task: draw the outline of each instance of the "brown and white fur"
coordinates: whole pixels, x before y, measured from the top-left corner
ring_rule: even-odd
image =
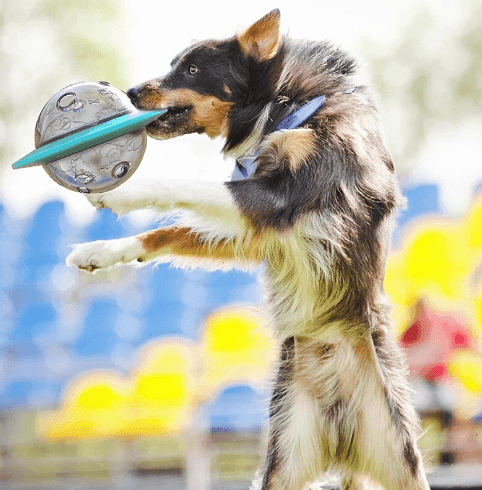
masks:
[[[367,87],[354,85],[355,61],[326,42],[295,41],[279,35],[279,10],[274,10],[232,39],[195,43],[173,59],[171,72],[127,91],[130,98],[141,109],[169,108],[169,112],[148,126],[148,133],[158,140],[195,132],[226,138],[225,155],[237,157],[260,147],[257,171],[247,180],[218,183],[183,181],[132,182],[109,192],[88,197],[94,205],[121,214],[146,207],[163,213],[185,211],[177,224],[132,237],[76,245],[66,262],[89,272],[131,262],[172,261],[176,263],[222,269],[264,263],[274,327],[281,344],[281,357],[270,406],[269,441],[266,460],[253,486],[265,490],[299,490],[327,470],[341,473],[343,490],[366,490],[380,485],[387,490],[428,490],[417,443],[418,421],[410,400],[403,357],[392,332],[382,283],[393,215],[403,202],[393,170],[393,164],[380,136],[376,110]],[[299,128],[274,132],[278,122],[310,99],[321,94],[328,96],[325,105]]]

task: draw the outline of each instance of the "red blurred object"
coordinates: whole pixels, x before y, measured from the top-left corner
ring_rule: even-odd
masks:
[[[443,380],[449,377],[447,363],[449,355],[456,350],[464,350],[473,346],[473,338],[467,327],[467,321],[460,312],[440,312],[429,307],[425,300],[419,300],[415,307],[415,321],[404,333],[399,341],[405,350],[411,374],[418,374],[431,381]]]

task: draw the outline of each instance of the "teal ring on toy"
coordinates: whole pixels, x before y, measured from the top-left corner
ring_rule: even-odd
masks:
[[[64,157],[69,156],[99,144],[104,143],[118,137],[140,129],[167,112],[167,108],[162,110],[140,111],[136,111],[113,118],[88,128],[63,137],[39,147],[11,165],[15,169],[50,163]]]

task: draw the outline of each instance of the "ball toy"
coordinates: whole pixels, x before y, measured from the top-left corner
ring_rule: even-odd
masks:
[[[71,190],[83,193],[105,192],[118,186],[130,178],[140,164],[146,148],[147,137],[145,126],[165,113],[167,109],[148,111],[141,111],[135,108],[125,93],[106,82],[83,82],[68,86],[57,93],[45,104],[36,123],[35,134],[35,150],[13,164],[14,169],[42,165],[50,177],[59,184]]]

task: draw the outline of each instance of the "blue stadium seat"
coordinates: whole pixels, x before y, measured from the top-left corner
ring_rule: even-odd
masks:
[[[120,218],[109,210],[107,209],[101,209],[96,212],[96,216],[94,222],[89,226],[87,239],[89,240],[87,241],[113,239],[123,237],[129,235],[124,224],[124,218]]]
[[[11,342],[20,342],[35,343],[35,341],[55,334],[55,322],[57,315],[56,310],[50,302],[46,301],[41,301],[29,304],[19,313],[14,329],[9,336]]]
[[[238,271],[221,272],[216,271],[208,276],[207,281],[207,286],[209,293],[208,300],[210,309],[216,309],[224,306],[228,304],[245,303],[259,304],[261,299],[260,294],[260,288],[256,287],[257,279],[257,274],[250,274]]]
[[[401,189],[407,200],[407,208],[401,212],[397,220],[397,227],[393,235],[393,243],[396,245],[406,224],[410,222],[415,218],[421,217],[425,215],[442,215],[443,213],[440,203],[439,189],[437,185],[433,184],[424,184]]]
[[[214,271],[207,274],[206,280],[210,287],[214,287],[215,288],[219,287],[223,288],[234,284],[239,286],[240,285],[248,285],[252,283],[254,279],[255,275],[252,273],[247,273],[242,271],[236,270],[232,270],[227,272],[219,271]]]
[[[44,379],[42,380],[37,380],[30,385],[27,402],[30,408],[50,408],[57,405],[65,388],[65,384],[55,380]]]
[[[11,381],[0,394],[0,410],[12,410],[26,408],[28,404],[29,397],[32,392],[34,386],[34,382],[25,380],[25,381]]]
[[[181,324],[182,316],[185,308],[182,302],[164,302],[154,298],[152,303],[147,309],[145,313],[145,323],[143,328],[141,341],[143,342],[151,340],[155,338],[167,335],[183,335]]]
[[[4,290],[5,284],[5,264],[3,260],[0,263],[0,291]],[[4,253],[4,249],[7,245],[5,242],[5,234],[3,231],[0,235],[0,253]],[[5,230],[4,219],[4,209],[0,202],[0,229]]]
[[[98,300],[92,302],[81,333],[78,339],[74,342],[73,347],[75,354],[82,356],[109,356],[114,348],[118,340],[115,330],[115,322],[119,312],[119,308],[114,300]]]
[[[215,431],[223,431],[258,430],[265,424],[267,412],[267,398],[249,386],[243,385],[228,387],[221,393],[216,398],[208,407],[211,429]]]
[[[61,227],[64,210],[64,205],[62,202],[52,201],[41,206],[33,218],[30,228],[26,234],[18,271],[19,282],[26,285],[30,288],[34,288],[49,274],[52,267],[61,261],[58,255],[58,243],[62,232]]]
[[[56,405],[61,397],[62,385],[58,382],[47,380],[16,380],[7,384],[5,388],[0,393],[0,410],[10,410],[30,408],[52,407]]]
[[[145,325],[142,334],[142,341],[152,340],[150,339],[165,335],[182,335],[181,322],[184,306],[181,296],[181,292],[186,280],[184,271],[179,269],[172,268],[167,264],[161,264],[157,267],[148,267],[146,274],[146,280],[145,284],[146,292],[150,297],[149,303],[144,311]]]
[[[168,303],[181,301],[181,290],[186,280],[186,274],[183,270],[171,267],[169,264],[161,264],[158,266],[154,267],[147,265],[148,270],[146,280],[146,285],[147,289],[152,296],[151,300],[151,304]]]

